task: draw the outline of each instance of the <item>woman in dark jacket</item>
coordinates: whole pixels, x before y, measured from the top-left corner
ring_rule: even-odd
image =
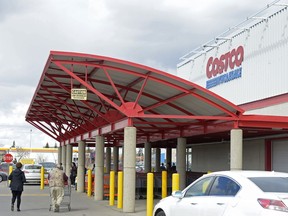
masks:
[[[74,161],[72,164],[72,166],[70,171],[70,175],[71,185],[75,186],[75,182],[77,174],[77,167]]]
[[[21,197],[23,190],[23,186],[26,181],[25,175],[23,171],[21,170],[22,166],[23,165],[19,162],[17,163],[16,164],[16,169],[13,171],[11,173],[8,178],[11,181],[10,186],[12,193],[11,211],[14,211],[14,204],[17,197],[17,211],[20,211]]]

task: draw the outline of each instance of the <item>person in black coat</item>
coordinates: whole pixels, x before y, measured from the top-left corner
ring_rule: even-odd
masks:
[[[10,184],[10,188],[12,192],[12,198],[11,207],[11,211],[14,211],[14,204],[17,198],[17,211],[20,211],[21,200],[21,196],[23,191],[23,186],[26,181],[25,175],[23,171],[21,170],[22,166],[22,163],[18,162],[17,164],[16,162],[16,169],[12,171],[8,178],[11,182]]]
[[[77,175],[77,167],[74,161],[72,164],[72,166],[70,171],[70,175],[71,185],[75,186],[75,182]]]

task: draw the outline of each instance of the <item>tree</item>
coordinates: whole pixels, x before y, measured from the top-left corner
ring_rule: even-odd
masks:
[[[47,156],[46,156],[42,154],[37,154],[36,162],[37,160],[38,162],[39,163],[47,161]]]
[[[17,146],[16,149],[16,157],[18,158],[18,162],[19,161],[23,158],[29,157],[28,156],[30,153],[26,151],[21,147]]]
[[[45,148],[49,148],[49,146],[48,141],[44,147]]]

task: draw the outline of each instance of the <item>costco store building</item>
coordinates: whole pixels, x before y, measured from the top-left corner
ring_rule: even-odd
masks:
[[[288,62],[287,58],[288,48],[288,12],[287,5],[281,3],[281,1],[276,1],[263,10],[255,14],[236,26],[231,28],[214,39],[192,51],[181,58],[181,62],[177,66],[177,75],[183,78],[193,82],[219,95],[244,109],[246,114],[253,114],[283,116],[288,116]],[[260,134],[255,138],[248,138],[243,140],[243,169],[253,169],[283,171],[288,172],[288,134],[274,135],[261,134],[261,131],[256,131],[252,130],[247,132]],[[230,147],[229,140],[223,139],[216,143],[203,143],[192,146],[192,163],[193,171],[213,170],[218,170],[229,169]],[[276,127],[272,130],[281,130]]]

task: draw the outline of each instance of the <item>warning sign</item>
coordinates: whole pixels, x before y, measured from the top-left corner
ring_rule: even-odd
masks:
[[[71,99],[74,100],[87,100],[87,89],[71,89]]]

